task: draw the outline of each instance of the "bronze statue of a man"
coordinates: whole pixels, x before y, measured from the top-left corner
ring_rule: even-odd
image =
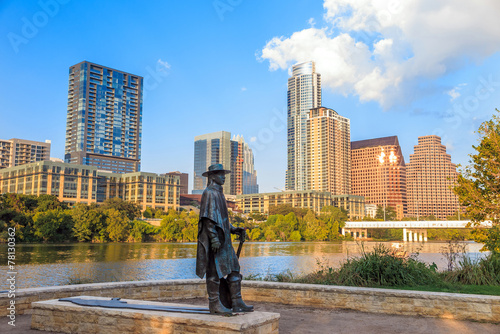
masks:
[[[241,283],[240,266],[231,241],[231,234],[238,234],[243,238],[246,231],[242,228],[232,226],[229,220],[226,202],[222,186],[225,181],[225,175],[231,171],[224,170],[222,164],[216,164],[209,167],[207,172],[201,174],[208,178],[207,188],[203,192],[200,209],[196,269],[196,273],[201,279],[206,273],[206,282],[209,299],[209,309],[212,314],[228,314],[232,312],[253,312],[253,306],[247,306],[243,301],[241,295]],[[219,293],[220,279],[226,276],[232,303],[232,310],[226,307],[221,303]]]

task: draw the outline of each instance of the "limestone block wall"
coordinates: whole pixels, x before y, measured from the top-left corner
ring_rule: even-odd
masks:
[[[257,302],[270,302],[291,305],[301,305],[320,308],[340,308],[375,313],[428,316],[464,320],[470,320],[494,322],[500,322],[500,296],[490,296],[384,289],[336,286],[250,281],[243,281],[242,293],[245,300]],[[31,313],[31,303],[36,301],[83,295],[91,296],[116,297],[157,301],[166,301],[176,299],[206,297],[205,280],[195,279],[177,280],[128,282],[102,283],[43,288],[21,289],[16,292],[16,314]],[[7,315],[10,300],[5,292],[0,297],[0,316]]]
[[[31,303],[37,301],[63,298],[68,297],[86,295],[90,296],[113,297],[158,301],[166,301],[176,299],[185,299],[202,297],[206,297],[206,291],[205,280],[195,279],[182,279],[184,280],[140,281],[86,284],[48,287],[24,289],[17,290],[15,298],[16,314],[30,313],[31,309]],[[0,316],[8,315],[10,299],[5,292],[0,295]]]
[[[341,308],[373,313],[428,316],[462,320],[471,320],[493,322],[500,322],[500,296],[472,295],[435,292],[416,291],[353,287],[307,284],[244,281],[244,288],[242,292],[246,300],[271,302],[292,305],[300,305],[321,308]]]

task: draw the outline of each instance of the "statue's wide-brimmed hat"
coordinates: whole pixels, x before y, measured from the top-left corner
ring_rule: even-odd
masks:
[[[224,169],[222,164],[215,164],[210,166],[209,165],[208,171],[205,172],[201,175],[205,177],[206,177],[211,174],[217,172],[223,171],[226,175],[227,174],[232,172],[230,170],[226,170]]]

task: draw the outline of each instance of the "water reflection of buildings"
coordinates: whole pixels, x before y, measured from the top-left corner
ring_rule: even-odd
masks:
[[[18,264],[19,278],[17,282],[18,289],[47,286],[59,286],[68,284],[169,279],[196,278],[195,271],[196,244],[172,244],[93,244],[86,247],[67,247],[63,250],[59,247],[64,245],[41,245],[35,248],[31,248],[31,252],[45,251],[44,259],[52,263],[30,264]],[[254,275],[264,276],[279,274],[289,270],[294,274],[308,273],[322,267],[337,267],[349,257],[360,256],[363,247],[366,252],[371,251],[376,243],[372,242],[345,242],[306,242],[298,243],[278,242],[274,243],[260,242],[249,242],[244,245],[240,262],[243,276]],[[424,243],[402,243],[402,249],[415,256],[427,263],[436,263],[439,269],[445,269],[448,264],[441,253],[447,242],[431,242]],[[489,254],[478,252],[483,245],[472,242],[467,242],[467,256],[475,259]],[[81,260],[84,254],[91,254],[89,262],[72,262]],[[7,248],[0,245],[0,256],[5,256]],[[0,290],[5,290],[7,282],[0,282]],[[63,252],[64,263],[58,256],[58,252]],[[392,242],[383,242],[387,247],[391,247]],[[7,270],[6,266],[0,266],[0,270]],[[37,257],[33,255],[24,259]],[[28,252],[26,247],[22,252]],[[71,255],[75,251],[78,255]]]

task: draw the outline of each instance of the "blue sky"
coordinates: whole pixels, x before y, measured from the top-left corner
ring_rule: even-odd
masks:
[[[192,1],[119,1],[69,0],[23,1],[3,0],[0,4],[0,139],[21,138],[41,141],[52,140],[52,156],[63,158],[64,151],[68,74],[69,66],[85,60],[143,76],[146,80],[143,114],[142,170],[160,173],[177,170],[193,174],[193,137],[202,134],[222,130],[241,135],[253,147],[261,192],[275,191],[284,187],[286,163],[286,137],[285,120],[288,68],[296,62],[315,60],[323,81],[323,105],[351,119],[351,140],[398,135],[407,163],[419,136],[434,134],[442,136],[453,162],[466,164],[478,137],[473,133],[483,121],[490,118],[500,104],[500,29],[496,15],[500,10],[495,1],[483,1],[481,6],[461,0],[435,2],[428,0],[408,0],[403,8],[395,6],[393,1],[329,0],[322,1],[246,0]]]

